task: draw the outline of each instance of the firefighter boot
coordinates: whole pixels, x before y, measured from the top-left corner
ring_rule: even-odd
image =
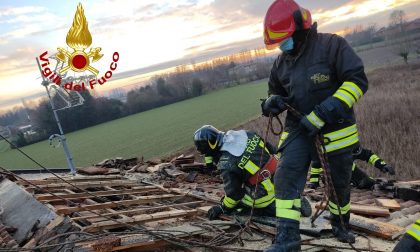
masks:
[[[357,167],[356,166],[352,173],[351,183],[355,186],[360,189],[368,189],[372,188],[375,184],[375,180],[370,177],[362,170]]]
[[[331,214],[331,219],[332,231],[334,235],[340,242],[347,243],[355,243],[355,237],[349,226],[349,221],[350,215],[349,213],[342,216],[344,224],[344,225],[341,224],[340,219],[338,215]]]
[[[267,252],[300,252],[301,239],[299,231],[299,221],[289,221],[279,220],[277,228],[277,233],[274,240],[272,245],[264,251]]]
[[[307,198],[303,196],[301,198],[301,215],[304,217],[310,217],[312,213],[312,210],[311,205]]]

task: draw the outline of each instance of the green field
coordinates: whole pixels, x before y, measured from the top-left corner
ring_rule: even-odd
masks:
[[[0,140],[0,153],[3,152],[4,152],[10,149],[10,148],[9,144],[5,141],[4,140]]]
[[[212,124],[221,129],[227,129],[238,125],[258,116],[260,112],[260,103],[259,98],[266,96],[267,85],[265,80],[253,83],[220,90],[206,95],[130,116],[67,134],[66,136],[75,161],[75,166],[85,166],[93,164],[103,159],[121,156],[122,157],[143,156],[147,158],[169,154],[192,145],[192,136],[194,131],[204,124]],[[62,148],[51,148],[46,140],[45,141],[21,148],[42,164],[51,168],[67,167]],[[39,168],[15,150],[10,150],[0,154],[0,166],[10,169],[24,169]]]

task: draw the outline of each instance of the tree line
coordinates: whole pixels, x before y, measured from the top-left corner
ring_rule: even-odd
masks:
[[[250,82],[268,77],[273,59],[267,58],[239,63],[228,63],[210,64],[195,68],[191,70],[179,69],[173,73],[169,73],[154,77],[148,84],[139,88],[129,91],[125,102],[115,99],[103,97],[93,97],[88,90],[80,93],[84,100],[83,105],[57,111],[64,133],[71,132],[130,115],[202,95],[215,90]],[[10,127],[12,132],[11,141],[19,147],[47,139],[51,135],[59,132],[49,100],[45,99],[31,108],[24,108],[16,109],[0,116],[0,125],[32,125],[30,130],[21,130],[16,127]],[[60,104],[60,97],[56,94],[53,98],[54,104]]]

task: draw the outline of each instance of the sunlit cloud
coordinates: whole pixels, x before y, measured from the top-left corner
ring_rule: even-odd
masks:
[[[389,10],[405,5],[412,3],[418,2],[418,0],[360,0],[356,0],[348,3],[340,7],[330,10],[318,10],[313,13],[313,19],[320,23],[320,27],[325,26],[332,23],[343,22],[349,20],[358,19],[373,15],[377,13]]]
[[[53,20],[57,20],[58,16],[51,13],[42,13],[44,14],[34,15],[19,15],[14,17],[10,19],[0,20],[0,23],[14,24],[15,23],[26,23],[41,22],[45,22]]]
[[[42,25],[38,24],[28,24],[20,28],[7,33],[5,35],[6,38],[23,38],[33,33],[41,31],[43,29]]]
[[[0,17],[15,15],[19,15],[33,13],[38,13],[42,12],[46,10],[46,8],[41,6],[24,6],[20,7],[6,7],[0,8]]]
[[[263,47],[262,30],[262,23],[266,11],[273,0],[144,0],[140,1],[124,0],[108,0],[98,1],[84,0],[82,2],[93,41],[92,46],[102,48],[103,60],[94,63],[96,68],[102,71],[108,68],[113,52],[118,51],[121,56],[118,67],[117,73],[138,69],[158,70],[157,66],[172,67],[176,64],[204,61],[214,57],[238,52],[242,50]],[[57,47],[66,47],[66,35],[72,23],[77,4],[80,0],[40,2],[40,6],[25,6],[19,1],[11,2],[11,6],[0,7],[0,90],[0,100],[10,95],[23,94],[21,90],[39,90],[41,87],[38,82],[39,73],[34,58],[47,49],[51,54],[55,52]],[[319,22],[321,31],[333,32],[345,36],[344,26],[351,26],[356,22],[363,22],[373,17],[377,17],[394,8],[401,8],[420,3],[416,0],[333,0],[329,1],[297,0],[301,5],[312,10],[314,20]],[[411,12],[407,11],[407,18],[417,18],[420,14],[414,15],[415,9]]]

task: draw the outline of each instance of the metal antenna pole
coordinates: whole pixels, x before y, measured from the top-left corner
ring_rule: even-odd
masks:
[[[73,162],[73,158],[69,148],[67,144],[66,140],[56,109],[51,97],[48,87],[48,85],[44,85],[44,83],[43,84],[46,89],[50,104],[52,108],[55,119],[56,122],[59,129],[60,136],[60,140],[63,146],[64,152],[65,154],[68,167],[73,175],[77,174],[76,173],[76,170]],[[48,82],[42,72],[42,69],[38,58],[36,58],[37,62],[41,75],[43,79],[43,82]]]

